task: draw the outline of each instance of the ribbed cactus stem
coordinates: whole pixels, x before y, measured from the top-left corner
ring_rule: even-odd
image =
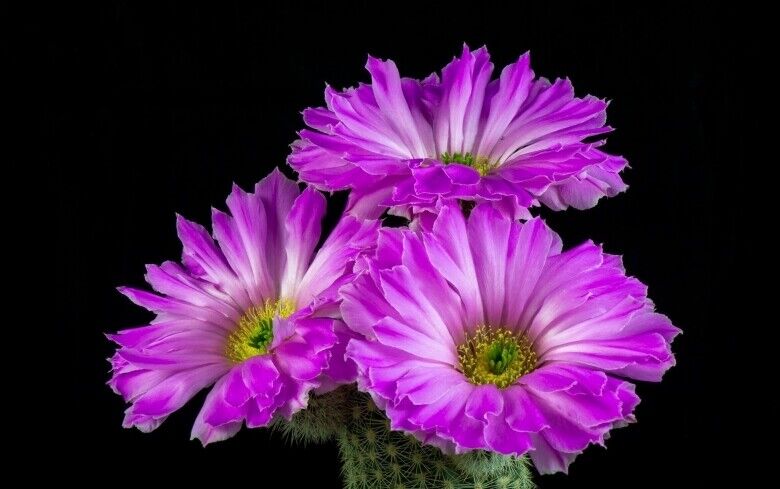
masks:
[[[342,469],[345,489],[462,489],[468,488],[487,489],[530,489],[534,487],[527,459],[504,456],[480,451],[449,457],[436,448],[424,445],[412,437],[390,429],[388,420],[365,394],[354,392],[350,419],[346,427],[337,437],[343,465]]]
[[[355,388],[351,385],[347,385],[322,395],[310,394],[307,408],[295,414],[289,421],[282,419],[276,419],[272,427],[291,443],[306,445],[312,443],[322,443],[334,439],[339,432],[343,431],[349,422],[352,411],[351,405],[355,402]]]

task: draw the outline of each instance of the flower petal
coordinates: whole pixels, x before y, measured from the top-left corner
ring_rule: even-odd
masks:
[[[297,287],[307,270],[313,257],[314,250],[319,241],[321,232],[321,222],[326,212],[326,202],[324,196],[312,188],[307,188],[296,199],[285,221],[285,229],[287,236],[285,249],[286,255],[286,264],[281,284],[281,297],[292,297]]]

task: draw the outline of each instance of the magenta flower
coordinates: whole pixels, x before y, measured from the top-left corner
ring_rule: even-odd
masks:
[[[429,233],[389,228],[381,231],[374,259],[361,258],[362,273],[341,289],[343,321],[364,338],[350,340],[346,353],[358,366],[358,383],[388,415],[392,428],[412,433],[421,440],[458,453],[476,449],[519,455],[528,452],[541,473],[565,471],[572,460],[590,443],[604,444],[610,430],[634,421],[633,411],[639,400],[629,379],[656,381],[675,363],[669,345],[678,331],[664,315],[656,314],[642,282],[626,276],[619,257],[606,254],[591,241],[562,253],[560,239],[538,218],[523,224],[506,219],[492,206],[478,205],[467,221],[456,206],[444,206]]]
[[[309,391],[355,380],[354,367],[343,360],[347,331],[338,317],[337,289],[351,279],[353,263],[358,254],[374,245],[378,223],[345,216],[315,254],[326,204],[323,195],[311,188],[302,191],[277,170],[257,184],[253,195],[235,187],[226,202],[232,216],[213,209],[214,240],[202,226],[178,217],[177,230],[184,247],[182,265],[172,262],[148,266],[146,278],[157,294],[128,287],[119,289],[135,303],[157,314],[151,324],[108,336],[120,346],[111,360],[113,375],[108,384],[129,403],[123,426],[151,431],[199,391],[216,382],[204,403],[191,434],[205,444],[233,436],[245,422],[248,427],[266,426],[275,414],[288,417],[306,406]]]
[[[609,155],[598,148],[605,142],[597,138],[612,130],[605,125],[607,102],[591,96],[575,98],[570,80],[535,79],[527,53],[505,68],[498,79],[491,81],[493,67],[485,47],[472,52],[464,45],[463,53],[443,69],[441,79],[435,74],[421,81],[401,77],[394,63],[369,57],[366,67],[372,82],[340,92],[328,87],[325,93],[327,107],[304,110],[304,120],[310,128],[300,131],[301,140],[295,143],[289,162],[303,180],[323,190],[353,189],[351,207],[358,212],[371,213],[377,204],[396,207],[395,212],[407,212],[432,205],[438,198],[496,202],[513,217],[528,217],[527,208],[541,202],[555,210],[593,207],[602,196],[613,196],[627,188],[618,174],[627,164],[622,157]]]

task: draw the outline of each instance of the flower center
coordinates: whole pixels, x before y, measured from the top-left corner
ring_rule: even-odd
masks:
[[[473,168],[478,171],[481,176],[484,176],[497,165],[491,163],[489,159],[485,157],[475,156],[470,152],[464,153],[454,153],[444,152],[440,157],[440,161],[446,164],[457,163],[472,167]]]
[[[533,370],[537,363],[537,355],[533,350],[530,342],[525,335],[517,335],[504,328],[493,328],[486,326],[480,326],[473,335],[468,336],[465,342],[458,347],[458,356],[461,370],[471,383],[476,385],[493,384],[500,388],[504,388],[514,384],[517,379]]]
[[[234,363],[238,363],[255,356],[266,354],[273,339],[273,325],[275,317],[286,318],[294,312],[294,303],[287,299],[276,301],[268,300],[261,306],[255,306],[249,309],[240,319],[235,330],[228,337],[225,349],[225,356]]]

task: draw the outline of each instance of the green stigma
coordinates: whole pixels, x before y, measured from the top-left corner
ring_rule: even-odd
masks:
[[[289,300],[284,299],[278,301],[266,300],[263,305],[250,308],[239,320],[236,330],[229,335],[225,349],[225,356],[234,363],[238,363],[255,356],[266,354],[273,339],[273,321],[276,316],[286,318],[294,312],[294,304]]]
[[[473,155],[469,152],[465,153],[454,153],[444,152],[439,159],[445,164],[456,163],[465,165],[473,168],[478,171],[481,176],[484,176],[497,165],[492,164],[488,158]]]
[[[481,326],[458,348],[458,356],[461,370],[471,383],[476,385],[493,384],[500,388],[504,388],[514,384],[517,379],[533,370],[537,363],[537,355],[533,350],[530,342],[525,335],[517,335],[506,329]]]

